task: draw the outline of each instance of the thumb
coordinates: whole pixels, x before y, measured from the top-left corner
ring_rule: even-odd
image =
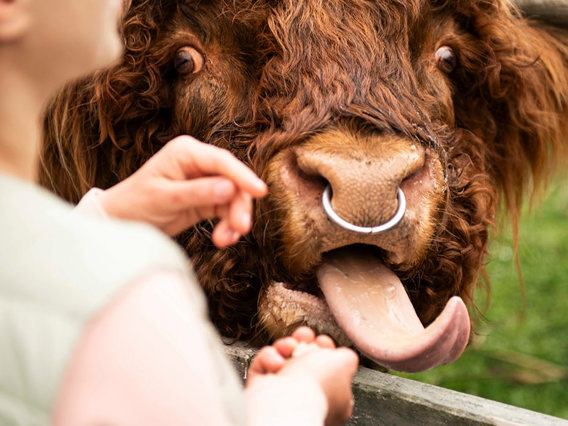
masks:
[[[345,369],[352,377],[356,374],[359,363],[359,359],[356,353],[352,349],[345,347],[341,347],[336,349],[334,354],[340,361],[344,365]]]
[[[220,205],[229,204],[237,192],[237,188],[234,183],[228,179],[220,177],[204,177],[195,179],[182,181],[174,181],[169,183],[169,190],[173,204],[174,210],[185,210],[193,208],[206,207],[212,207],[216,205]]]

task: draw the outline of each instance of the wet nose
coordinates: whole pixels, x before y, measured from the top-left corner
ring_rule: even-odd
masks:
[[[393,137],[383,137],[371,144],[340,143],[342,141],[334,141],[325,145],[309,143],[295,148],[296,160],[300,173],[320,182],[323,190],[328,193],[331,209],[343,221],[361,229],[377,228],[387,223],[400,214],[401,200],[400,188],[402,183],[416,174],[425,166],[425,150],[419,145],[405,139]],[[338,222],[328,213],[329,217],[337,224]]]

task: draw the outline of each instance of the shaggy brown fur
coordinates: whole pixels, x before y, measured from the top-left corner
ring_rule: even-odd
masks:
[[[566,148],[568,91],[568,36],[563,31],[525,20],[506,0],[265,0],[218,0],[212,1],[132,0],[121,25],[126,50],[121,63],[68,86],[49,106],[45,122],[45,143],[42,159],[41,183],[75,203],[91,186],[108,187],[128,176],[170,139],[182,133],[229,149],[271,183],[268,167],[277,155],[336,129],[398,136],[422,145],[435,155],[444,169],[445,189],[443,203],[431,219],[436,225],[423,254],[407,264],[391,264],[402,279],[424,324],[432,322],[452,294],[472,303],[474,287],[483,268],[489,229],[493,224],[499,195],[515,221],[526,190],[543,182]],[[289,220],[285,195],[276,192],[257,205],[254,230],[234,247],[218,251],[210,242],[211,223],[203,223],[178,238],[187,249],[209,298],[212,318],[224,335],[238,337],[266,334],[257,325],[258,300],[272,281],[310,281],[314,270],[296,271],[288,267],[283,226]],[[190,45],[202,53],[206,64],[198,74],[178,75],[174,66],[176,50]],[[322,253],[308,248],[308,242],[298,239],[295,253],[305,265],[317,265]],[[444,45],[454,50],[457,63],[436,65],[436,52]],[[297,229],[307,229],[304,223],[293,223]]]

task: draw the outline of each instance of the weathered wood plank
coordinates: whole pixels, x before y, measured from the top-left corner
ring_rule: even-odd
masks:
[[[361,367],[354,380],[353,387],[356,402],[353,415],[347,425],[364,426],[386,425],[390,426],[409,425],[433,426],[442,425],[502,425],[568,426],[568,421],[500,403],[379,372]],[[248,366],[256,351],[241,342],[226,347],[226,351],[242,378],[245,379]]]
[[[512,0],[519,8],[525,16],[542,20],[559,26],[568,28],[568,0]]]

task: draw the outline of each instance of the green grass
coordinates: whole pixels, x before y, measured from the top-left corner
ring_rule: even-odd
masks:
[[[564,179],[552,185],[549,195],[542,204],[534,208],[530,215],[525,213],[521,222],[519,251],[526,291],[526,305],[513,257],[511,230],[502,229],[491,245],[488,269],[491,282],[491,302],[489,308],[484,310],[484,318],[478,322],[473,344],[456,363],[423,373],[403,376],[425,382],[563,418],[568,419],[568,180]],[[483,298],[480,293],[479,305],[483,310]]]

